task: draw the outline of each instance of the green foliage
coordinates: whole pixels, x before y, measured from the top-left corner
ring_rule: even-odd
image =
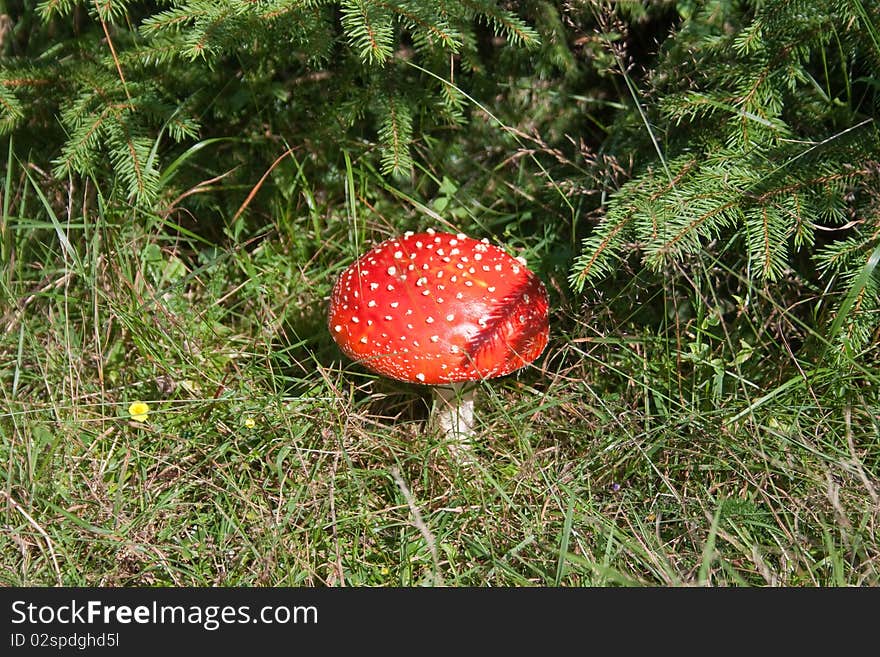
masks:
[[[4,479],[0,583],[24,585],[386,585],[549,586],[652,585],[867,586],[879,584],[880,371],[870,341],[878,308],[877,31],[869,3],[527,2],[41,2],[5,2],[15,27],[0,19],[5,175],[0,206],[0,450]],[[479,386],[476,462],[459,464],[429,422],[426,390],[376,378],[342,357],[326,328],[326,302],[336,275],[369,243],[398,231],[438,225],[494,239],[530,262],[552,293],[551,344],[534,366]],[[366,35],[390,23],[392,36],[376,50]],[[565,284],[584,238],[589,248],[574,271],[579,294]],[[150,404],[143,422],[127,410],[135,400]]]
[[[383,64],[393,55],[394,35],[393,14],[387,8],[375,3],[358,0],[342,3],[342,25],[350,43],[356,50],[361,60],[367,64]]]
[[[419,136],[438,126],[458,125],[465,120],[462,98],[443,79],[454,75],[449,56],[460,58],[459,66],[471,71],[487,35],[497,35],[513,47],[534,48],[539,44],[538,34],[515,14],[492,0],[432,3],[418,1],[342,0],[201,0],[152,3],[122,1],[95,3],[52,0],[37,5],[38,22],[25,9],[11,15],[18,33],[14,56],[0,63],[0,132],[42,133],[42,142],[58,150],[52,160],[57,177],[96,175],[102,169],[118,177],[126,200],[147,208],[161,191],[157,183],[161,157],[172,145],[158,142],[164,134],[174,143],[195,137],[207,121],[214,136],[243,135],[254,149],[276,148],[279,137],[290,143],[312,142],[309,147],[329,159],[337,156],[340,140],[377,141],[382,171],[402,179],[413,175],[412,145]],[[435,75],[424,74],[407,65],[412,60]],[[234,159],[254,159],[243,149]]]
[[[544,229],[567,243],[552,266],[566,271],[577,293],[622,270],[635,252],[649,273],[662,276],[723,257],[724,265],[742,273],[749,285],[771,287],[794,277],[806,288],[825,290],[814,320],[819,339],[841,346],[834,353],[859,354],[880,330],[876,299],[879,272],[871,263],[880,230],[875,193],[880,148],[876,120],[880,106],[878,5],[857,0],[819,0],[689,3],[530,2],[519,5],[489,0],[229,0],[112,1],[99,3],[55,1],[10,3],[11,30],[0,69],[0,133],[16,135],[16,145],[61,179],[112,179],[111,200],[135,205],[148,216],[174,211],[219,219],[215,234],[236,235],[242,230],[242,199],[285,149],[324,174],[320,194],[340,189],[342,150],[430,198],[444,176],[471,181],[454,201],[455,216],[495,230],[516,221],[521,236]],[[206,180],[214,180],[221,194],[196,194]],[[187,162],[172,175],[164,174],[164,162]],[[419,176],[426,169],[436,183],[420,187]],[[214,147],[189,151],[194,138]],[[438,161],[450,169],[430,172]]]
[[[880,6],[858,2],[778,0],[758,3],[710,2],[687,14],[674,38],[667,42],[643,92],[651,112],[644,123],[624,114],[618,120],[621,130],[642,155],[636,175],[613,194],[596,229],[585,238],[569,279],[577,291],[613,272],[635,244],[644,264],[658,274],[720,245],[736,244],[730,264],[758,284],[771,284],[790,274],[813,280],[815,270],[823,277],[816,284],[842,293],[865,268],[880,236],[880,213],[875,192],[880,151],[876,66],[880,53],[877,42]],[[876,300],[880,273],[874,268],[859,291],[859,302],[848,306],[847,329],[825,337],[838,341],[848,354],[868,346],[880,323]],[[837,316],[828,311],[826,330]],[[648,149],[647,136],[660,148]]]

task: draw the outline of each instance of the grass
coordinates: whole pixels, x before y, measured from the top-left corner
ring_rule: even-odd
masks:
[[[482,383],[478,405],[478,462],[459,464],[426,425],[428,394],[421,388],[378,379],[340,356],[324,326],[327,297],[335,277],[365,245],[405,227],[435,225],[430,199],[389,193],[367,165],[349,160],[344,194],[330,198],[318,213],[307,169],[297,162],[296,184],[309,203],[278,214],[275,220],[240,225],[221,243],[207,244],[160,212],[148,217],[109,206],[92,180],[82,189],[64,189],[14,160],[11,144],[3,202],[0,332],[0,583],[5,585],[346,586],[880,585],[880,393],[876,352],[809,364],[792,346],[823,338],[809,331],[798,308],[785,306],[766,290],[749,289],[751,305],[730,309],[713,297],[719,262],[657,288],[632,275],[579,299],[565,286],[566,270],[551,253],[572,241],[561,229],[518,242],[553,291],[552,343],[538,363],[516,375]],[[151,412],[140,422],[127,413],[132,401],[147,402]],[[652,307],[663,315],[645,320]]]

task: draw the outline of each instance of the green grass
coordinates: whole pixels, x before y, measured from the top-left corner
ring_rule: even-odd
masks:
[[[378,379],[340,356],[324,326],[327,298],[335,277],[366,244],[408,227],[438,225],[427,210],[434,199],[393,190],[363,163],[349,161],[343,192],[315,210],[315,185],[300,162],[292,196],[303,198],[261,225],[256,218],[228,227],[226,238],[212,245],[177,224],[174,213],[145,216],[106,203],[94,181],[70,192],[14,161],[10,144],[0,237],[0,395],[0,583],[7,585],[351,585],[456,586],[755,585],[880,585],[880,389],[876,352],[822,360],[829,337],[810,330],[802,306],[782,301],[792,290],[759,290],[713,261],[659,287],[629,275],[581,298],[567,290],[565,258],[554,257],[573,241],[562,227],[516,241],[553,291],[552,344],[533,367],[479,387],[477,463],[460,464],[427,426],[428,398],[425,389]],[[463,190],[444,199],[448,217],[492,216]],[[720,275],[750,300],[733,309],[714,297]],[[138,399],[152,409],[143,423],[130,418],[127,406]]]

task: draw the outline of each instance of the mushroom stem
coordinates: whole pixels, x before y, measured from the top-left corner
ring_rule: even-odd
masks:
[[[449,444],[450,450],[454,452],[466,452],[470,450],[471,439],[474,434],[474,401],[476,386],[460,382],[446,385],[434,386],[434,412],[437,424],[443,432]]]

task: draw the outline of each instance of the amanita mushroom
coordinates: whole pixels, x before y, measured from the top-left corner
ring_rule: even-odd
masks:
[[[534,361],[544,349],[549,337],[548,296],[542,281],[519,260],[495,245],[459,234],[441,233],[430,229],[424,233],[407,232],[403,236],[386,240],[367,252],[341,274],[332,291],[328,322],[331,334],[344,353],[374,372],[401,381],[434,386],[439,423],[447,436],[461,442],[471,436],[473,421],[473,389],[461,391],[465,383],[507,375]]]

